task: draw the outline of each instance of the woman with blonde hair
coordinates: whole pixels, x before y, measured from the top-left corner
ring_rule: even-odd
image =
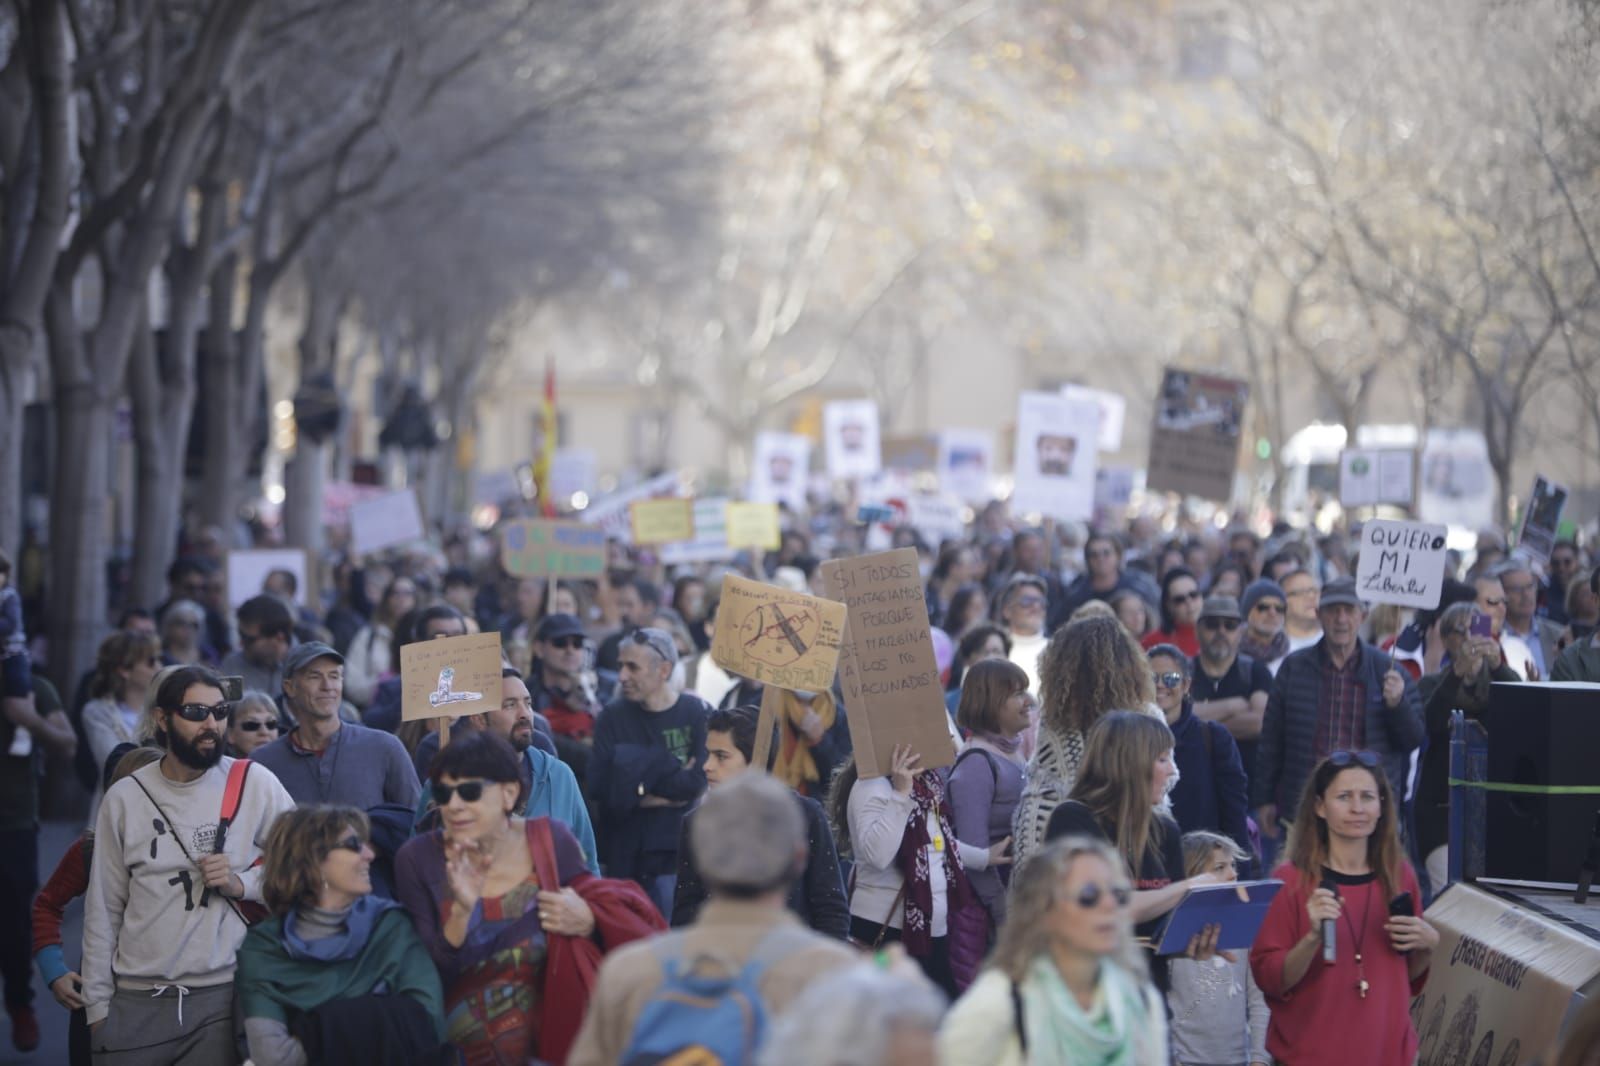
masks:
[[[252,1061],[259,1066],[283,1066],[310,1061],[338,1061],[337,1048],[376,1061],[399,1064],[432,1062],[443,1037],[443,995],[437,970],[402,906],[372,894],[371,865],[374,859],[367,816],[356,808],[319,805],[285,810],[274,823],[264,844],[262,894],[275,916],[252,927],[239,950],[236,990]],[[315,1033],[316,1048],[305,1047],[306,1035]]]
[[[1092,726],[1107,713],[1117,710],[1141,711],[1159,719],[1153,680],[1142,648],[1114,617],[1090,617],[1070,622],[1055,633],[1040,660],[1041,692],[1038,745],[1028,765],[1028,780],[1017,808],[1013,829],[1013,852],[1018,862],[1042,842],[1050,815],[1071,791],[1084,757],[1085,737]]]
[[[147,695],[153,696],[159,684],[156,680],[162,671],[160,639],[151,634],[118,631],[101,643],[89,691],[91,699],[84,707],[81,721],[88,744],[90,760],[98,773],[118,744],[142,743],[148,734],[143,731]],[[91,801],[89,824],[93,824],[103,789],[97,789]]]
[[[1074,1066],[1083,1062],[1117,1066],[1164,1066],[1167,1062],[1166,1012],[1133,941],[1129,909],[1134,893],[1117,854],[1103,841],[1076,835],[1044,845],[1019,868],[1012,879],[1008,921],[1002,929],[990,965],[947,1015],[938,1036],[939,1062],[952,1066],[981,1062],[999,1066]]]

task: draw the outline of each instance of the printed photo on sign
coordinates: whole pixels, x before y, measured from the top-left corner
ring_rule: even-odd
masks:
[[[308,565],[307,551],[300,549],[229,550],[226,561],[226,580],[229,605],[236,609],[248,599],[266,592],[283,593],[285,584],[293,584],[292,601],[298,605],[308,606],[317,601],[313,584],[314,573]]]
[[[1361,527],[1356,581],[1358,597],[1369,604],[1386,603],[1409,607],[1432,609],[1440,604],[1447,558],[1447,530],[1444,526],[1424,523],[1375,519],[1367,522]]]
[[[986,502],[993,497],[992,462],[995,447],[993,434],[983,430],[950,429],[940,432],[937,471],[942,488],[969,503],[978,504]]]
[[[753,502],[781,503],[793,510],[801,510],[805,505],[812,443],[808,438],[792,434],[762,433],[756,437],[748,498]]]
[[[882,460],[879,436],[879,413],[876,403],[868,399],[830,402],[824,408],[823,416],[827,466],[830,477],[837,479],[852,479],[873,475],[880,469]]]
[[[1523,521],[1517,540],[1517,551],[1525,557],[1542,564],[1548,561],[1558,535],[1561,518],[1568,496],[1568,489],[1549,481],[1541,475],[1536,477],[1534,488],[1524,512]]]
[[[1248,385],[1243,381],[1168,367],[1159,390],[1152,422],[1147,487],[1152,492],[1166,491],[1226,502],[1232,497]]]
[[[1097,458],[1097,429],[1099,409],[1091,399],[1068,399],[1056,393],[1023,393],[1019,398],[1016,446],[1015,488],[1011,506],[1015,514],[1037,513],[1062,520],[1088,520],[1093,514]]]
[[[1243,383],[1169,368],[1164,376],[1157,412],[1157,423],[1160,428],[1189,433],[1199,430],[1207,430],[1219,436],[1237,439],[1241,431],[1245,394]]]

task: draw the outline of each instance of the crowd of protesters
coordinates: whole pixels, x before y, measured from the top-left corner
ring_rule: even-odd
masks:
[[[821,560],[862,553],[864,529],[836,510],[789,523],[777,550],[675,569],[617,543],[599,580],[516,579],[501,572],[492,535],[460,530],[435,549],[324,561],[318,583],[281,570],[231,609],[216,536],[199,539],[171,569],[165,603],[125,613],[68,701],[28,661],[30,618],[0,584],[6,640],[0,962],[16,1048],[39,1045],[30,967],[69,1011],[72,1063],[601,1063],[670,1061],[694,1047],[713,1062],[1238,1064],[1413,1061],[1421,1050],[1406,1005],[1427,978],[1437,933],[1420,914],[1447,882],[1445,752],[1451,711],[1482,718],[1493,680],[1600,680],[1600,572],[1579,544],[1559,542],[1547,568],[1510,555],[1493,535],[1452,565],[1439,608],[1400,616],[1363,603],[1343,538],[1138,520],[1115,529],[1022,528],[987,507],[962,539],[936,544],[900,527],[891,542],[918,550],[956,760],[936,769],[897,746],[882,777],[858,776],[843,691],[781,692],[766,766],[755,766],[761,685],[724,672],[709,655],[723,573],[815,592]],[[457,720],[447,735],[401,715],[401,648],[474,631],[502,634],[502,706]],[[1170,956],[1154,952],[1162,922],[1191,888],[1266,875],[1285,882],[1249,952],[1219,952],[1210,926]],[[90,820],[40,891],[37,871],[39,776],[45,766],[77,776]],[[82,897],[83,944],[63,944],[64,911]],[[1320,925],[1335,920],[1338,961],[1322,962]]]

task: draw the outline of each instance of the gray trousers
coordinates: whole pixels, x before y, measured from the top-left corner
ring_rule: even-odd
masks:
[[[90,1035],[93,1066],[226,1066],[237,1061],[234,1025],[233,984],[197,988],[182,995],[175,985],[159,992],[118,989],[114,994],[105,1020]]]

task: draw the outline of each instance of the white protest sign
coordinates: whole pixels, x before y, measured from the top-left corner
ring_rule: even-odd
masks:
[[[559,505],[569,501],[574,494],[581,492],[592,496],[597,478],[598,458],[592,450],[579,447],[564,447],[557,449],[552,457],[549,470],[550,495]]]
[[[1447,558],[1447,529],[1444,525],[1392,520],[1370,520],[1361,529],[1358,567],[1356,576],[1357,594],[1367,603],[1386,603],[1425,609],[1435,608],[1440,604]]]
[[[1413,502],[1413,453],[1410,449],[1378,448],[1348,448],[1341,452],[1339,494],[1341,504],[1347,508],[1388,504],[1408,506]]]
[[[749,502],[783,503],[793,510],[804,509],[812,441],[804,436],[776,433],[759,433],[754,443],[753,459],[748,496]]]
[[[969,429],[945,429],[938,434],[937,472],[942,488],[971,504],[982,504],[993,498],[992,470],[995,447],[995,436],[988,431]]]
[[[1069,399],[1057,393],[1023,392],[1019,397],[1015,458],[1015,486],[1011,504],[1014,514],[1036,513],[1066,521],[1088,520],[1093,516],[1097,460],[1098,407],[1092,400]]]
[[[264,592],[264,582],[273,571],[286,571],[294,575],[296,586],[295,600],[300,606],[312,605],[312,576],[308,562],[308,553],[302,549],[252,549],[248,550],[229,550],[226,559],[226,583],[229,606],[236,609],[247,600]]]
[[[1136,472],[1132,467],[1120,466],[1116,467],[1101,467],[1096,474],[1096,485],[1095,502],[1098,507],[1105,508],[1124,507],[1130,504],[1135,486]]]
[[[359,557],[393,546],[424,540],[426,533],[415,491],[407,489],[356,502],[351,507],[350,514],[352,555]]]
[[[904,497],[906,512],[905,523],[920,532],[930,544],[936,546],[946,541],[962,539],[966,534],[965,503],[950,494],[915,493]]]
[[[878,408],[874,401],[864,400],[835,401],[826,405],[823,412],[825,449],[828,473],[831,478],[845,480],[870,476],[878,472],[882,464]]]
[[[1073,384],[1062,386],[1062,395],[1070,400],[1087,400],[1096,404],[1100,414],[1097,441],[1099,451],[1110,453],[1121,449],[1126,409],[1126,401],[1124,397],[1116,393]]]
[[[595,502],[581,513],[582,521],[600,526],[607,537],[631,545],[633,535],[631,505],[634,501],[665,497],[678,497],[686,495],[679,472],[668,472]]]

